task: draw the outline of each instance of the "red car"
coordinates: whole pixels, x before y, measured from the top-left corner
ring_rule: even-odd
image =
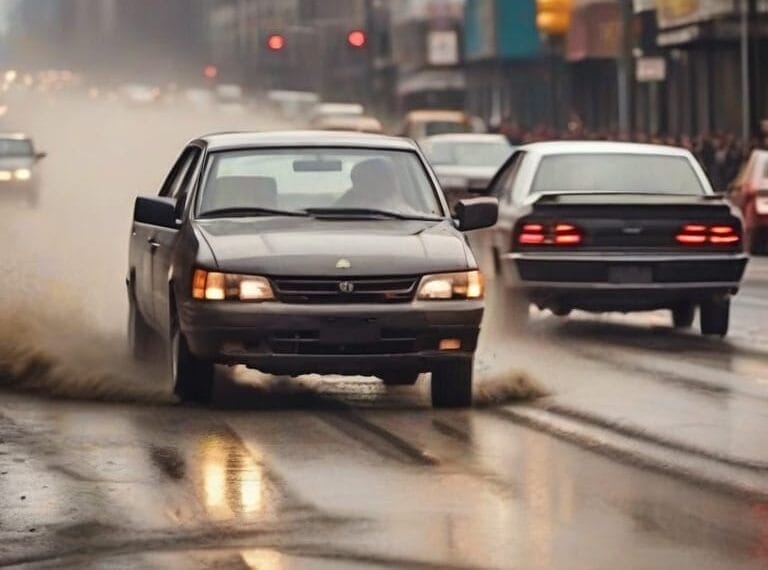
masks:
[[[741,209],[744,218],[745,240],[750,253],[757,254],[763,254],[768,253],[768,151],[762,150],[755,150],[729,189],[729,198]]]

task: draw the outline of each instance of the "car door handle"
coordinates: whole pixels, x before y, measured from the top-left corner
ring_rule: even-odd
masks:
[[[153,238],[148,238],[147,242],[152,250],[155,250],[159,248],[161,244]]]

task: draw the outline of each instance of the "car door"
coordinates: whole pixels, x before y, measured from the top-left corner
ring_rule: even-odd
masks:
[[[491,190],[499,201],[499,221],[493,229],[493,248],[497,253],[502,255],[508,252],[512,243],[512,237],[517,219],[518,211],[514,198],[514,193],[519,173],[526,154],[524,151],[516,151],[492,182]]]
[[[155,311],[155,299],[153,275],[153,264],[158,243],[156,237],[159,231],[158,227],[134,222],[132,228],[129,259],[130,274],[129,278],[133,296],[139,310],[147,322],[156,328]],[[170,196],[176,182],[188,163],[189,157],[186,151],[177,159],[165,180],[159,193],[160,196]]]
[[[152,237],[153,257],[152,267],[154,320],[159,331],[169,331],[169,274],[180,229],[156,227]],[[179,212],[186,211],[185,205],[190,189],[197,175],[203,153],[202,148],[196,145],[190,145],[182,154],[180,160],[180,167],[173,177],[163,189],[164,195],[179,201]]]

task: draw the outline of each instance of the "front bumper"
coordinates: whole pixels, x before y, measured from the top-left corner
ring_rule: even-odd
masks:
[[[531,300],[544,306],[558,305],[572,308],[623,309],[650,309],[668,307],[680,301],[694,301],[721,294],[737,293],[749,257],[743,253],[709,254],[636,254],[604,253],[513,253],[505,256],[505,273],[515,288],[523,290]]]
[[[180,326],[194,355],[227,364],[244,364],[271,374],[376,374],[387,370],[430,371],[438,364],[454,359],[471,357],[476,348],[483,311],[483,301],[414,302],[399,304],[358,304],[316,305],[273,303],[252,304],[231,302],[209,302],[187,301],[179,307]],[[460,350],[440,351],[439,344],[441,339],[457,339],[462,342]]]

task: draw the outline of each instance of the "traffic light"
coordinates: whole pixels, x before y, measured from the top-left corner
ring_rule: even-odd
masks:
[[[362,48],[366,46],[367,42],[367,36],[365,32],[361,30],[354,30],[349,32],[347,36],[347,41],[348,45],[354,48]]]
[[[286,41],[284,36],[280,34],[271,34],[267,39],[266,45],[269,50],[274,51],[280,51],[284,49],[286,44]]]
[[[542,32],[550,36],[561,36],[567,33],[570,27],[573,2],[572,0],[537,0],[537,19],[536,17],[537,28]]]

